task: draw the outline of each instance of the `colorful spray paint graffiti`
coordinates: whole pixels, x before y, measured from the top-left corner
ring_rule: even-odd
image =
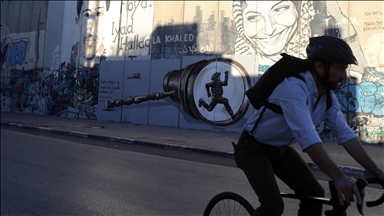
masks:
[[[28,37],[27,39],[20,39],[16,42],[11,42],[8,47],[6,55],[5,66],[8,67],[13,67],[17,65],[20,66],[24,64],[26,53],[28,49],[29,41]]]
[[[48,114],[70,118],[83,118],[96,119],[96,115],[99,79],[99,66],[101,62],[106,60],[105,51],[100,32],[102,31],[100,24],[105,13],[108,9],[104,1],[98,2],[78,1],[76,6],[77,16],[73,28],[80,29],[80,41],[74,41],[75,44],[71,46],[71,50],[69,60],[61,62],[57,71],[52,71],[49,81],[50,85],[50,99],[47,105]]]
[[[85,38],[83,44],[75,41],[71,49],[71,54],[67,59],[69,60],[59,61],[67,58],[62,56],[59,45],[52,54],[52,62],[50,68],[38,67],[37,62],[42,54],[38,42],[41,41],[44,34],[40,34],[40,28],[37,29],[37,34],[20,33],[14,34],[10,33],[6,36],[12,40],[7,44],[4,60],[2,66],[2,110],[7,111],[61,116],[71,118],[85,118],[96,119],[95,113],[98,89],[98,64],[105,59],[102,55],[95,54],[90,57],[84,51],[82,56],[78,54],[84,50],[80,47],[90,46],[85,42],[92,41],[99,41],[88,36],[92,33],[87,34],[87,26],[83,26]],[[90,13],[88,9],[82,4],[77,4],[79,10]],[[75,23],[72,29],[83,28],[79,23]],[[38,25],[43,21],[39,14],[37,21]],[[97,58],[100,62],[90,64],[90,62]],[[30,37],[17,37],[24,34]],[[82,18],[79,19],[84,22],[89,21]],[[90,15],[82,14],[88,19]],[[47,3],[43,9],[47,10]],[[102,50],[99,46],[97,51]],[[30,62],[34,63],[32,68]]]
[[[46,4],[36,3],[36,9],[29,11],[36,16],[36,20],[27,20],[33,26],[28,26],[26,29],[35,30],[35,33],[21,32],[11,32],[2,20],[1,29],[1,78],[2,84],[1,93],[1,106],[2,110],[29,113],[34,113],[38,114],[41,108],[39,103],[43,90],[39,77],[42,71],[41,65],[39,65],[40,60],[40,30],[46,30],[39,27],[45,22],[42,22],[42,11],[46,12]],[[21,30],[24,28],[18,28]]]

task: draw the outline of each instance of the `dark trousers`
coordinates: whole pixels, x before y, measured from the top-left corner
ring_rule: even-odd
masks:
[[[234,155],[235,160],[238,167],[243,170],[252,187],[256,193],[259,199],[260,205],[253,214],[259,216],[279,216],[283,214],[284,208],[284,204],[275,177],[275,175],[291,188],[297,195],[324,197],[324,191],[314,174],[307,164],[296,151],[295,149],[289,146],[279,148],[259,143],[250,135],[246,132],[243,132],[239,139]],[[322,204],[301,200],[298,212],[298,216],[317,216],[322,214]]]

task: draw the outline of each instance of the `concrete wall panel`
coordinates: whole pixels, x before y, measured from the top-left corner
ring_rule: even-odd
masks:
[[[170,94],[171,91],[165,91],[164,86],[163,88],[164,83],[168,83],[167,88],[171,89],[171,85],[175,84],[170,77],[166,74],[176,73],[180,68],[180,59],[161,59],[157,60],[152,60],[151,62],[150,93],[165,93],[165,95],[171,95],[159,100],[153,100],[149,102],[149,125],[160,125],[174,127],[179,127],[179,120],[180,104],[177,95],[177,90],[174,94]]]
[[[20,1],[15,1],[10,4],[8,4],[8,7],[3,9],[3,6],[2,9],[2,14],[3,12],[7,14],[7,17],[5,25],[9,27],[10,32],[18,32],[19,24],[20,20],[19,19],[19,15],[18,11],[20,11],[21,3]]]
[[[48,11],[47,26],[46,35],[47,39],[45,43],[45,47],[44,52],[47,55],[44,55],[44,66],[48,68],[51,68],[53,60],[54,53],[56,49],[60,49],[61,47],[63,36],[63,25],[64,7],[65,3],[61,2],[51,1],[48,5]],[[65,32],[64,36],[67,36]]]
[[[122,121],[122,107],[112,107],[108,109],[108,104],[105,104],[105,101],[114,101],[112,100],[123,98],[124,86],[124,61],[105,61],[100,64],[100,71],[104,72],[100,74],[99,81],[99,91],[97,115],[97,120],[104,121],[114,121],[118,122]]]
[[[151,93],[149,92],[150,88],[149,86],[150,80],[150,60],[128,60],[130,61],[125,61],[124,78],[123,77],[124,87],[123,98],[125,99],[131,97],[133,98],[128,101],[132,101],[130,103],[122,108],[122,121],[137,124],[141,124],[145,125],[148,124],[148,114],[149,104],[148,100],[137,104],[131,104],[136,100],[140,99],[137,97],[143,98],[140,96],[147,96]],[[140,73],[140,78],[136,78],[135,74]]]
[[[9,16],[8,15],[8,10],[9,12],[8,6],[9,8],[9,2],[7,1],[3,2],[1,4],[1,10],[2,8],[0,16],[1,18],[1,23],[2,25],[6,25],[7,24],[7,20]]]
[[[18,28],[18,32],[28,32],[32,31],[32,22],[33,22],[32,18],[33,14],[34,2],[32,1],[27,1],[23,2],[23,7],[20,7],[19,20]],[[36,25],[37,24],[33,25],[36,26]],[[31,12],[32,10],[32,14]]]

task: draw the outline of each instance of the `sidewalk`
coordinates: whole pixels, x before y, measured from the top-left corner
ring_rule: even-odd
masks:
[[[44,116],[33,114],[28,114],[5,112],[1,112],[1,126],[6,125],[29,129],[89,138],[100,139],[121,142],[128,144],[138,144],[150,146],[155,146],[163,148],[172,148],[180,150],[210,154],[218,156],[232,157],[233,151],[231,141],[237,142],[239,134],[231,132],[224,132],[189,129],[185,129],[170,127],[150,126],[116,122],[107,122],[84,119],[69,119],[51,116]],[[346,174],[361,177],[371,175],[366,171],[355,161],[349,155],[342,146],[339,146],[335,143],[325,143],[325,146],[332,158]],[[384,146],[364,145],[366,150],[380,168],[384,169]],[[292,145],[314,170],[319,169],[313,164],[308,155],[302,152],[298,144]]]

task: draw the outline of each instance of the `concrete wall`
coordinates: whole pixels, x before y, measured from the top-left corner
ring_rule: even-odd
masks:
[[[356,79],[348,79],[336,93],[349,124],[364,141],[374,143],[383,142],[384,132],[384,63],[383,2],[379,1],[266,1],[248,1],[243,5],[238,1],[105,1],[1,1],[1,8],[1,111],[10,112],[33,113],[43,115],[52,115],[70,118],[87,118],[102,121],[120,121],[129,123],[212,130],[238,131],[254,111],[244,96],[244,91],[257,81],[258,77],[280,58],[282,52],[305,58],[305,48],[309,37],[320,35],[332,35],[347,40],[360,64],[350,68],[350,74]],[[223,87],[223,98],[215,107],[199,106],[199,101],[209,103],[213,100],[207,93],[205,85],[210,82],[213,74],[219,71],[221,81],[225,81],[225,71],[228,71],[228,85]],[[325,126],[318,129],[323,139],[334,139]]]

